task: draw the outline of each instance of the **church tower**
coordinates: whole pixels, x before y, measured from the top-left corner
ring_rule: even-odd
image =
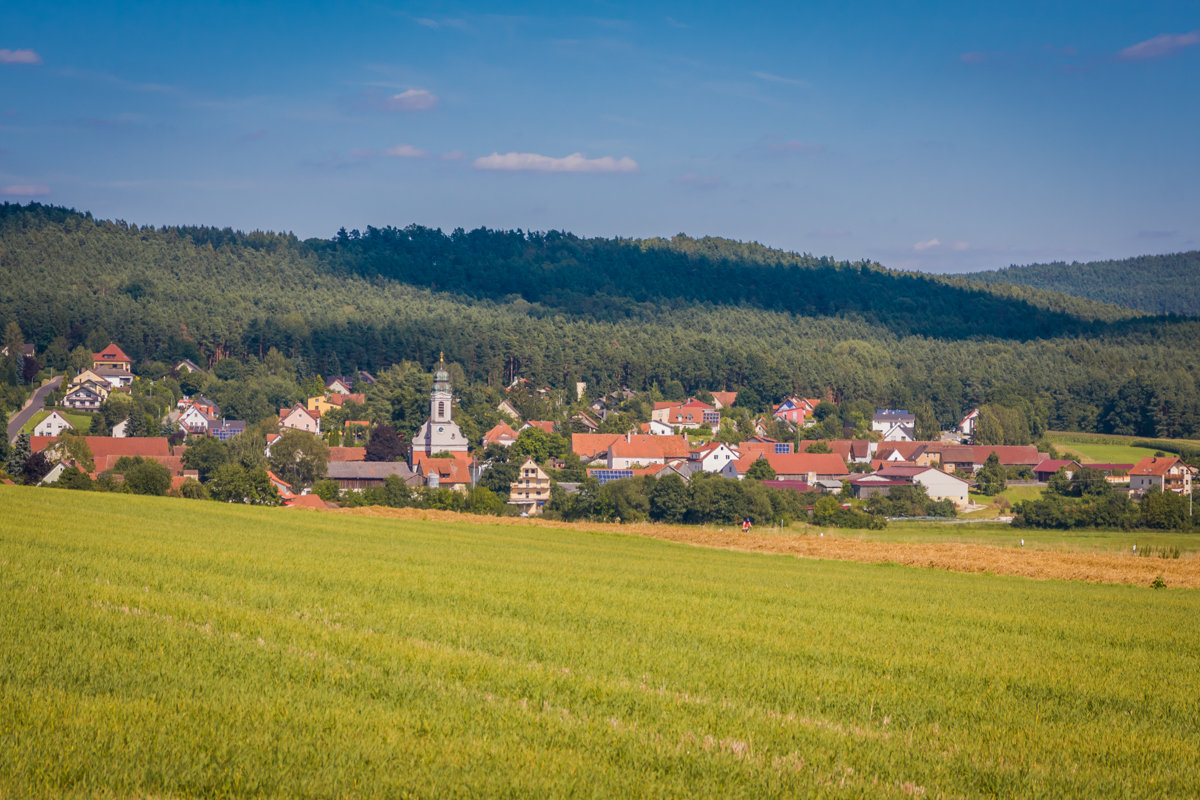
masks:
[[[413,444],[414,452],[419,451],[429,455],[442,452],[467,452],[468,443],[458,425],[453,422],[452,394],[450,379],[442,354],[434,374],[434,379],[430,402],[430,416],[417,432]]]

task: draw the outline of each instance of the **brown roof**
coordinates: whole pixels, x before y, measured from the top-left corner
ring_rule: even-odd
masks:
[[[329,449],[329,463],[339,462],[360,462],[365,461],[365,447],[345,446],[331,446]]]
[[[662,447],[651,441],[644,441],[644,439],[654,439],[660,437],[638,437],[638,441],[627,441],[623,439],[619,439],[611,445],[610,452],[612,457],[639,460],[648,460],[663,461],[666,457]]]
[[[530,420],[525,423],[530,426],[538,428],[548,433],[554,433],[555,424],[553,421],[543,420]]]
[[[84,438],[96,460],[110,456],[119,457],[123,455],[157,458],[162,457],[169,457],[171,453],[166,437],[135,437],[119,438],[87,436]],[[30,441],[32,453],[40,452],[57,441],[57,437],[32,436]]]
[[[874,457],[885,460],[893,453],[898,453],[903,461],[912,461],[929,450],[930,442],[915,441],[911,442],[881,442],[878,446]]]
[[[716,401],[720,403],[720,405],[727,408],[733,406],[739,393],[735,391],[720,391],[718,392],[711,392],[711,394]]]
[[[815,473],[819,475],[843,475],[850,473],[841,457],[836,454],[800,453],[777,454],[773,453],[765,453],[765,457],[777,474],[798,474]]]
[[[1003,446],[978,445],[974,446],[966,446],[946,447],[941,450],[942,463],[963,463],[984,464],[992,452],[996,453],[1000,463],[1004,465],[1027,465],[1032,467],[1040,462],[1044,457],[1035,446]]]
[[[509,425],[505,422],[501,421],[485,433],[482,438],[486,442],[493,442],[498,440],[503,437],[507,437],[515,440],[518,436],[517,432]]]
[[[434,473],[438,473],[440,486],[471,483],[470,466],[474,459],[469,453],[455,453],[452,458],[435,458],[427,454],[419,452],[413,452],[413,470],[420,468],[423,474],[427,476]]]
[[[687,437],[682,435],[663,435],[633,434],[627,434],[628,442],[635,443],[639,442],[651,443],[660,448],[665,458],[674,458],[689,459],[691,448]]]
[[[576,433],[571,436],[572,444],[572,451],[582,458],[592,458],[600,453],[607,452],[614,442],[624,438],[622,434],[612,433],[601,434],[581,433]]]

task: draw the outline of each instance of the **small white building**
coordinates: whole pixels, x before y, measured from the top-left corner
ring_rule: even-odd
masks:
[[[33,436],[40,436],[57,437],[65,430],[69,429],[74,430],[74,425],[56,410],[52,410],[49,415],[42,420],[33,428]]]
[[[726,466],[736,462],[742,455],[725,443],[714,442],[698,450],[691,452],[689,460],[696,467],[705,472],[721,472]]]

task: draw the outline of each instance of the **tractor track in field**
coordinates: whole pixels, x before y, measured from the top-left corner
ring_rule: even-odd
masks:
[[[577,523],[510,517],[494,518],[434,510],[367,507],[329,512],[369,517],[421,521],[531,526],[580,531],[596,531],[636,535],[701,547],[832,560],[894,564],[959,572],[1012,575],[1042,580],[1061,580],[1150,586],[1160,575],[1168,588],[1200,588],[1200,558],[1187,555],[1174,559],[1107,553],[1072,552],[1004,547],[971,543],[931,543],[875,542],[840,537],[834,532],[813,528],[810,534],[762,533],[743,533],[732,526],[728,529],[650,524]]]

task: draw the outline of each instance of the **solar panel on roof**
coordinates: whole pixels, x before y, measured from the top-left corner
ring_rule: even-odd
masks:
[[[624,478],[634,477],[632,470],[606,469],[597,469],[595,470],[589,470],[589,474],[597,479],[598,482],[602,485],[607,482]]]

